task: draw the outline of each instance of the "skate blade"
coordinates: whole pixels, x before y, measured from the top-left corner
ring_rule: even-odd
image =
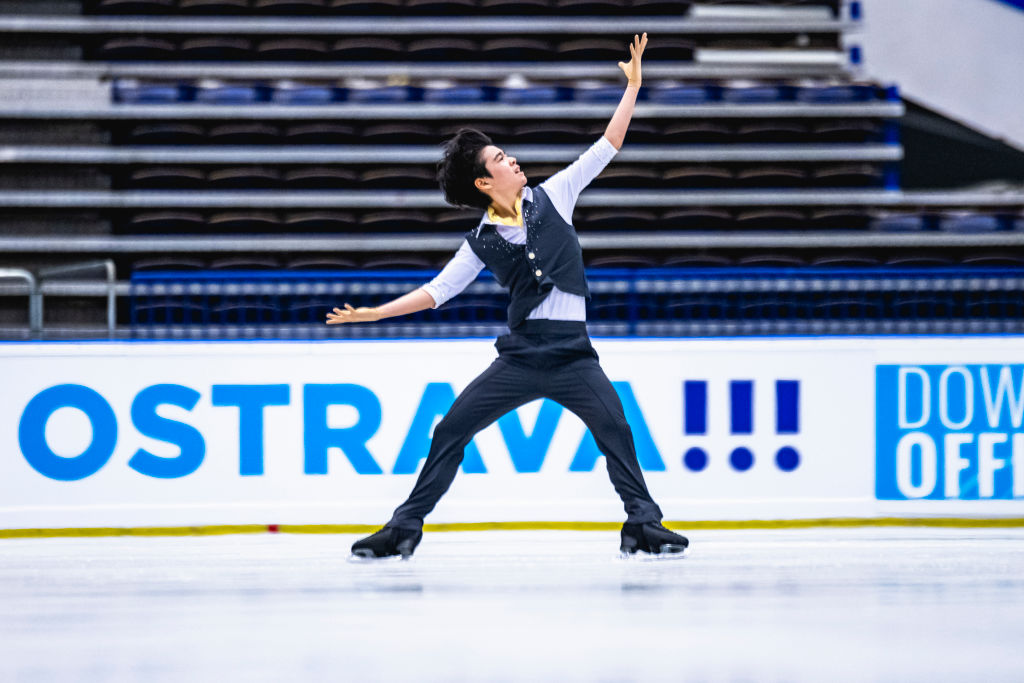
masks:
[[[661,553],[649,553],[645,551],[637,551],[633,553],[620,552],[620,558],[627,561],[650,562],[657,562],[683,559],[689,555],[688,546],[683,546],[671,544],[666,544],[661,546]]]
[[[347,561],[353,564],[367,564],[393,562],[402,562],[411,560],[412,556],[393,555],[384,557],[378,557],[367,551],[356,551],[350,555]]]

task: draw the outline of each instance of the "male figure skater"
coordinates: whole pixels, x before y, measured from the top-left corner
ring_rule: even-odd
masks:
[[[511,296],[508,317],[510,333],[497,338],[498,358],[458,396],[448,413],[436,426],[426,462],[408,499],[398,507],[384,529],[352,545],[353,555],[360,558],[410,557],[421,539],[424,519],[451,485],[464,454],[464,449],[474,435],[506,413],[537,398],[551,398],[579,416],[589,428],[606,460],[609,476],[626,509],[627,519],[620,534],[623,554],[646,553],[667,556],[683,554],[689,540],[661,526],[662,512],[649,494],[636,457],[632,435],[619,399],[599,364],[586,330],[585,306],[589,293],[579,242],[570,220],[580,192],[598,175],[622,145],[641,83],[641,57],[647,42],[646,33],[630,44],[631,62],[618,64],[628,78],[627,88],[603,136],[575,162],[534,189],[530,188],[514,157],[508,156],[480,131],[463,128],[446,145],[444,158],[438,165],[438,180],[449,204],[487,209],[478,226],[470,231],[454,257],[431,283],[380,306],[338,309],[326,315],[328,324],[375,321],[439,306],[466,288],[486,265]]]

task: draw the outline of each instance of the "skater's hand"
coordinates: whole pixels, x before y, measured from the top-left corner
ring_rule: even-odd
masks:
[[[641,57],[648,41],[646,31],[642,37],[635,35],[633,43],[629,47],[632,57],[629,63],[619,62],[618,65],[624,72],[627,77],[629,86],[641,87]]]
[[[327,319],[326,324],[337,324],[357,322],[372,322],[380,319],[381,315],[376,308],[366,307],[355,308],[346,302],[344,310],[335,307],[332,312],[326,314]]]

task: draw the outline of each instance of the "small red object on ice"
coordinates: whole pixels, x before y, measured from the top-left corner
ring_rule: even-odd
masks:
[[[267,528],[268,532],[273,533],[278,533],[279,529],[278,525],[276,524],[270,524]]]

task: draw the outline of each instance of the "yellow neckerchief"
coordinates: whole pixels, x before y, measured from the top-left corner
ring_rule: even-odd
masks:
[[[496,223],[505,225],[523,227],[522,207],[523,197],[520,192],[515,204],[516,216],[508,218],[498,216],[494,211],[493,207],[489,206],[487,210],[488,221],[492,223]]]

